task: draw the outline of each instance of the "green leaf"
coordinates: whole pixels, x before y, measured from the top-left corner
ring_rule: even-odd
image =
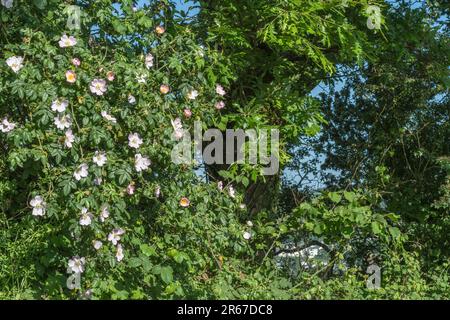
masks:
[[[47,0],[35,0],[33,1],[36,7],[42,10],[43,9],[47,6]]]
[[[165,267],[163,267],[162,266],[160,276],[161,274],[161,279],[167,284],[171,283],[173,280],[173,269],[169,266]]]
[[[177,263],[181,263],[184,259],[183,253],[182,253],[175,249],[171,249],[168,251],[168,255],[174,259]]]
[[[141,244],[140,247],[142,253],[148,257],[149,257],[155,254],[155,249],[147,244]]]
[[[401,233],[399,229],[400,228],[394,227],[389,227],[389,231],[390,233],[394,239],[398,239],[400,237]]]
[[[141,27],[142,26],[146,28],[150,28],[153,24],[153,21],[148,17],[147,16],[143,16],[138,19],[138,23]]]
[[[355,193],[346,191],[344,191],[344,196],[346,200],[350,202],[355,202],[353,201],[357,198],[356,197]]]
[[[134,257],[133,257],[129,259],[129,266],[133,268],[138,267],[142,264],[142,260],[138,258]]]
[[[320,224],[316,224],[315,226],[314,224],[314,228],[313,230],[315,234],[320,235],[322,232],[322,228]]]
[[[133,290],[132,292],[131,299],[137,300],[141,300],[145,298],[145,293],[143,291],[139,290]]]
[[[379,223],[375,221],[371,223],[372,232],[376,235],[381,233],[381,228],[380,223]]]
[[[71,190],[70,182],[69,184],[68,182],[64,184],[63,190],[63,194],[66,196],[68,196],[70,194]]]
[[[242,180],[241,183],[245,186],[243,187],[247,187],[249,184],[249,180],[248,178],[244,176],[243,178],[242,176]]]
[[[152,263],[151,263],[149,258],[145,257],[142,257],[141,260],[142,266],[145,272],[149,272],[152,268]]]
[[[328,195],[328,196],[334,203],[338,203],[342,200],[342,196],[339,193],[335,192],[330,192]]]
[[[125,24],[121,23],[121,21],[119,20],[114,20],[112,23],[114,30],[119,34],[123,34],[125,33],[127,29]]]

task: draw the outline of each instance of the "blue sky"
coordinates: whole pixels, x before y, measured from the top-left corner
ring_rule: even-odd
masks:
[[[194,3],[191,1],[187,1],[187,2],[184,0],[176,0],[177,6],[179,10],[186,10]],[[147,4],[151,1],[145,0],[139,0],[138,3],[139,7],[147,3]]]

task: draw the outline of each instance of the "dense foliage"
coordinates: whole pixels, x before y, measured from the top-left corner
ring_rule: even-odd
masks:
[[[428,1],[423,3],[339,0],[251,0],[195,1],[180,5],[167,0],[141,1],[115,1],[1,0],[0,13],[0,299],[167,299],[180,298],[281,299],[450,298],[449,278],[450,135],[448,6],[445,1]],[[280,129],[280,175],[262,176],[261,165],[227,165],[177,164],[172,161],[172,150],[184,137],[192,135],[196,119],[206,128]],[[381,266],[381,288],[367,288],[367,267]],[[70,4],[80,7],[80,29],[69,28]],[[380,26],[369,29],[370,6],[381,8]],[[319,84],[322,88],[320,96],[310,94]],[[68,278],[76,281],[74,287],[67,286]]]

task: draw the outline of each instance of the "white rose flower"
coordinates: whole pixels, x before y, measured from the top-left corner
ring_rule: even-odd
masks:
[[[131,104],[135,104],[136,102],[136,98],[132,95],[130,94],[128,97],[128,102]]]
[[[72,121],[70,115],[62,115],[64,116],[59,116],[54,118],[54,123],[58,129],[62,130],[70,128],[72,124]]]
[[[199,94],[197,90],[191,90],[188,94],[187,96],[189,100],[195,100],[198,96]]]
[[[59,45],[61,48],[70,47],[71,47],[77,44],[77,40],[72,36],[63,35],[60,39],[59,41]]]
[[[94,248],[97,250],[99,250],[103,245],[103,243],[102,242],[98,240],[94,240],[93,243]]]
[[[137,133],[131,133],[133,134],[129,134],[128,138],[129,142],[128,145],[132,148],[138,149],[143,142],[143,141]]]
[[[94,79],[90,84],[90,91],[95,94],[99,96],[101,96],[107,91],[107,87],[106,82],[104,79]]]
[[[102,111],[101,114],[104,119],[111,122],[115,124],[116,122],[117,124],[117,119],[109,114],[105,111]]]
[[[40,196],[35,196],[30,202],[31,207],[33,207],[32,214],[34,216],[41,216],[45,215],[46,208],[46,204],[42,197]]]
[[[230,185],[228,189],[228,194],[229,192],[230,197],[235,198],[235,196],[236,196],[234,187],[231,185]]]
[[[100,217],[101,222],[104,222],[110,215],[109,209],[108,206],[104,205],[101,210]]]
[[[79,224],[83,226],[87,226],[91,224],[92,222],[93,215],[90,213],[89,213],[87,208],[82,208],[81,215],[79,222]]]
[[[135,191],[135,187],[136,188],[133,182],[131,183],[127,186],[126,191],[128,195],[133,195]]]
[[[121,234],[122,236],[125,232],[123,229],[119,228],[117,229],[113,229],[109,235],[108,236],[108,241],[110,241],[113,245],[117,245],[118,241],[122,240],[121,239]]]
[[[4,118],[0,124],[0,131],[4,133],[7,133],[13,130],[16,126],[16,124],[9,122],[7,118]]]
[[[22,68],[23,68],[23,57],[18,56],[14,56],[9,58],[6,60],[7,65],[16,73]]]
[[[138,83],[146,83],[148,76],[145,74],[141,74],[137,76],[136,79]]]
[[[184,133],[182,123],[180,118],[176,118],[175,120],[171,121],[172,127],[173,125],[174,133],[174,138],[177,140],[181,139],[183,137]]]
[[[226,93],[224,89],[221,85],[217,85],[216,88],[216,93],[221,96],[224,96]]]
[[[58,99],[53,101],[51,107],[52,111],[61,113],[65,111],[68,106],[68,100],[64,100]]]
[[[88,175],[88,168],[89,168],[87,164],[84,163],[80,165],[74,173],[74,176],[77,181],[79,181],[83,178],[86,178]]]
[[[68,70],[68,72],[67,70],[65,74],[66,78],[66,81],[69,83],[75,83],[77,79],[77,77],[76,73],[72,70]]]
[[[119,262],[124,258],[123,249],[121,245],[119,244],[117,245],[116,260]]]
[[[75,273],[82,273],[84,272],[85,258],[83,257],[73,257],[73,258],[69,260],[68,265],[71,271]]]
[[[153,67],[154,63],[154,58],[152,54],[147,54],[145,58],[145,65],[147,69],[149,69]]]
[[[158,198],[160,197],[161,191],[160,186],[157,186],[155,190],[155,197]]]
[[[137,172],[140,172],[149,169],[147,168],[151,165],[151,161],[146,157],[144,157],[140,154],[136,154],[135,157],[135,168]]]
[[[65,132],[65,136],[64,143],[67,148],[72,148],[73,144],[73,143],[75,140],[75,136],[73,134],[71,129],[70,129]]]
[[[245,240],[249,240],[251,237],[251,233],[249,232],[245,232],[243,233],[243,237]]]
[[[104,166],[106,164],[107,160],[106,153],[104,152],[96,151],[92,161],[100,167]]]
[[[224,108],[225,108],[225,102],[221,101],[220,101],[215,104],[215,108],[218,110],[220,110]]]

